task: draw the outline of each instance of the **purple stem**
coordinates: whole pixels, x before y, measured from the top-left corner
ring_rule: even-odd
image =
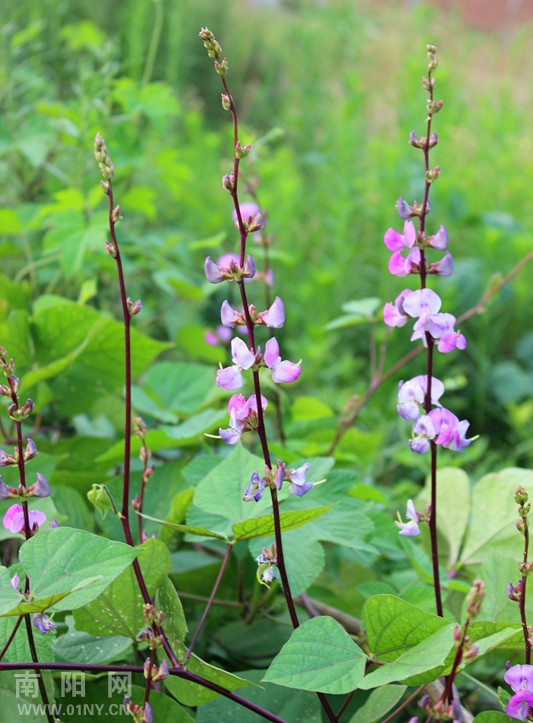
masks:
[[[521,586],[519,604],[520,615],[524,638],[525,650],[525,665],[531,665],[531,646],[530,637],[527,624],[526,609],[526,587],[528,577],[523,573],[521,580]],[[525,516],[523,519],[524,529],[524,545],[523,562],[524,568],[525,570],[528,562],[529,536],[528,520]]]
[[[45,662],[33,663],[0,663],[0,670],[30,670],[79,671],[96,674],[111,671],[139,673],[143,674],[145,669],[141,666],[118,665],[75,664],[63,663],[49,663]],[[179,668],[169,668],[169,674],[179,677],[207,688],[231,700],[274,723],[287,723],[282,719],[239,695],[220,686],[189,671]]]

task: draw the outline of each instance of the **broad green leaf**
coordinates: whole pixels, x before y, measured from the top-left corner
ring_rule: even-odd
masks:
[[[398,704],[407,688],[401,685],[385,685],[376,690],[372,691],[369,697],[361,707],[349,721],[348,723],[379,723],[385,716],[390,711]]]
[[[291,416],[294,421],[308,421],[321,419],[333,416],[333,411],[330,407],[320,400],[309,396],[303,396],[297,398],[291,409]]]
[[[438,531],[440,537],[444,537],[445,543],[438,545],[442,563],[444,554],[447,558],[447,566],[452,567],[457,561],[464,534],[467,528],[467,524],[470,512],[470,498],[469,479],[465,472],[458,468],[443,468],[438,470],[437,499]],[[424,505],[430,502],[430,487],[431,481],[428,476],[424,491],[418,496],[416,505],[417,509],[423,509]]]
[[[152,390],[163,407],[174,412],[190,415],[200,410],[206,403],[214,386],[215,374],[211,366],[181,362],[162,362],[151,366],[145,377],[145,386]]]
[[[444,626],[398,657],[367,675],[359,684],[360,689],[368,689],[399,681],[402,681],[409,685],[421,685],[432,681],[441,674],[445,667],[446,659],[454,646],[453,632],[456,625],[444,622]]]
[[[292,723],[309,723],[321,721],[321,705],[316,695],[306,691],[299,691],[263,682],[262,678],[264,671],[256,670],[249,670],[239,674],[245,678],[259,685],[239,691],[240,695],[245,698],[275,714],[283,720]],[[200,707],[196,713],[196,723],[257,723],[259,717],[254,712],[236,705],[225,697],[221,697]]]
[[[122,543],[107,540],[87,532],[64,527],[44,530],[21,545],[19,561],[31,580],[32,599],[29,610],[28,605],[24,603],[10,608],[13,598],[5,593],[5,575],[2,575],[2,597],[0,601],[0,609],[3,615],[18,615],[21,611],[43,611],[52,606],[57,610],[71,610],[83,606],[95,599],[137,557],[138,551]]]
[[[492,549],[488,553],[477,576],[485,583],[486,593],[480,614],[476,621],[494,621],[519,622],[519,611],[517,603],[509,599],[506,593],[507,585],[512,581],[515,585],[519,578],[518,561],[507,555],[501,553],[496,549]],[[526,595],[526,615],[529,620],[533,615],[533,596]]]
[[[182,643],[185,639],[188,630],[182,605],[177,592],[169,577],[165,577],[158,588],[156,595],[156,608],[164,613],[163,625],[163,629],[171,644]]]
[[[407,650],[418,644],[440,629],[449,625],[448,621],[424,610],[416,607],[393,595],[376,595],[365,602],[364,613],[369,647],[373,658],[383,662],[394,660]]]
[[[141,629],[145,625],[143,613],[144,600],[141,595],[133,567],[130,566],[106,588],[98,598],[74,613],[76,628],[92,635],[121,635],[134,640]],[[149,594],[153,595],[158,586],[170,570],[170,556],[167,546],[157,539],[150,539],[134,550],[138,555],[138,559]]]
[[[475,717],[473,723],[502,723],[506,722],[513,723],[513,721],[516,721],[516,718],[511,718],[502,712],[491,711],[487,711],[480,714]]]
[[[274,534],[274,522],[272,514],[256,518],[252,518],[232,526],[236,541],[260,537],[270,536]],[[286,531],[300,527],[328,512],[332,507],[322,507],[306,510],[281,513],[280,518],[281,530]]]
[[[74,618],[68,615],[67,620],[69,631],[56,640],[53,647],[54,652],[61,661],[83,664],[104,664],[122,658],[131,648],[131,639],[121,636],[94,636],[74,629]]]
[[[289,640],[274,659],[262,680],[287,687],[333,694],[343,694],[357,688],[365,673],[366,656],[337,621],[327,616],[319,616],[306,621],[294,631]]]
[[[30,687],[27,694],[17,689],[17,682],[22,679],[14,677],[25,675],[20,671],[5,671],[0,673],[0,698],[2,706],[2,720],[9,721],[9,723],[48,723],[48,719],[44,712],[42,713],[35,709],[35,703],[41,699],[33,697],[33,683],[30,681]],[[22,706],[27,706],[25,711]]]
[[[465,546],[461,554],[460,565],[470,565],[484,561],[491,549],[497,548],[499,553],[506,554],[518,560],[522,554],[523,542],[515,527],[516,515],[516,505],[514,501],[514,493],[517,486],[522,485],[533,498],[533,471],[516,468],[507,468],[498,473],[490,474],[479,480],[474,487],[472,497],[472,515]]]

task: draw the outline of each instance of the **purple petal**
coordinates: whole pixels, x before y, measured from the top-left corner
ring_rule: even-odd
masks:
[[[430,265],[429,269],[430,273],[436,274],[440,276],[447,277],[452,275],[454,267],[453,257],[451,253],[447,252],[442,259],[438,262]]]
[[[43,475],[37,472],[37,480],[34,485],[33,492],[34,496],[41,497],[45,497],[49,496],[51,491],[49,483]]]
[[[527,689],[528,691],[533,693],[533,665],[515,665],[507,670],[504,676],[505,682],[510,685],[510,686],[515,693],[522,689]]]
[[[228,327],[234,327],[237,313],[237,310],[232,307],[227,300],[224,300],[221,307],[221,321],[223,326]]]
[[[255,363],[255,356],[248,348],[244,341],[239,338],[234,338],[231,343],[232,355],[233,362],[242,369],[247,370]]]
[[[273,303],[264,316],[264,320],[267,327],[274,328],[278,328],[282,327],[285,321],[285,314],[283,301],[280,297],[276,297]]]
[[[409,499],[406,506],[406,517],[412,521],[417,522],[418,522],[418,515],[415,508],[414,503],[412,499]]]
[[[383,319],[385,324],[390,327],[403,327],[408,321],[409,317],[401,314],[399,310],[392,303],[388,303],[384,305],[383,314]]]
[[[247,257],[244,269],[245,271],[245,276],[248,278],[253,278],[256,272],[256,268],[255,263],[251,255],[247,255]]]
[[[20,579],[17,573],[10,579],[11,584],[15,590],[18,590],[18,587],[20,583]]]
[[[287,360],[283,360],[275,363],[272,367],[272,380],[276,383],[288,383],[293,382],[298,379],[301,373],[301,368],[299,365]]]
[[[210,257],[207,257],[204,265],[205,273],[207,280],[211,283],[220,283],[224,278],[219,267],[214,263]]]
[[[433,248],[439,250],[443,250],[447,249],[448,245],[448,234],[445,226],[441,225],[437,233],[433,237],[429,239],[429,245]]]
[[[402,197],[400,197],[397,202],[397,210],[400,217],[404,220],[410,220],[411,209]]]
[[[403,308],[412,318],[417,318],[424,314],[433,315],[438,313],[442,304],[440,297],[432,290],[427,288],[417,290],[413,292],[403,300]]]
[[[406,277],[409,273],[406,263],[406,259],[402,256],[400,252],[394,252],[391,256],[388,265],[388,269],[390,274],[400,277]]]
[[[412,451],[419,454],[424,454],[428,452],[430,447],[429,440],[425,437],[419,436],[421,437],[415,437],[409,440],[409,446]]]
[[[404,234],[403,232],[404,239],[404,243],[405,247],[410,248],[414,246],[416,239],[416,235],[417,237],[415,226],[411,220],[407,220],[404,225]]]
[[[399,531],[399,535],[410,537],[418,536],[420,533],[419,525],[416,522],[412,521],[411,522],[404,524]],[[395,523],[398,525],[399,527],[399,523]]]
[[[231,366],[217,371],[216,385],[225,389],[231,391],[241,388],[243,384],[243,381],[241,371],[238,366]]]
[[[234,429],[230,427],[231,428],[225,429],[219,429],[219,434],[221,438],[226,444],[230,445],[234,445],[238,443],[241,437],[241,433],[238,429]]]
[[[0,500],[4,500],[9,498],[10,496],[9,490],[7,486],[3,481],[3,480],[0,474]]]
[[[529,715],[530,709],[533,705],[533,696],[527,689],[521,689],[510,699],[506,707],[506,714],[514,719],[523,720],[527,720]]]
[[[391,227],[385,232],[384,239],[384,243],[388,250],[393,251],[393,252],[402,250],[405,246],[402,235]]]
[[[279,345],[275,337],[273,337],[267,341],[265,347],[265,352],[263,358],[267,366],[272,369],[275,363],[281,358],[280,356]]]
[[[32,625],[38,629],[41,634],[45,634],[50,631],[56,628],[56,625],[50,620],[46,614],[40,615],[42,614],[35,613],[32,617]]]

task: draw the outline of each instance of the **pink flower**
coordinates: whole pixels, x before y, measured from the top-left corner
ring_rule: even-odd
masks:
[[[237,444],[243,432],[255,429],[257,425],[257,400],[255,394],[251,396],[246,400],[245,396],[241,394],[231,396],[228,405],[228,412],[230,416],[229,429],[219,429],[220,436],[225,443],[231,445]],[[261,395],[261,402],[262,410],[265,411],[268,405],[266,398]]]
[[[511,686],[515,694],[509,701],[506,708],[506,714],[513,718],[521,720],[527,720],[531,709],[533,706],[533,665],[516,665],[508,669],[503,679]]]
[[[272,380],[277,383],[288,383],[297,380],[301,373],[301,366],[287,360],[281,360],[278,341],[273,337],[267,341],[265,346],[264,361],[267,367],[271,369],[272,373]]]
[[[420,273],[421,263],[421,253],[419,248],[416,247],[410,250],[406,258],[404,258],[400,252],[396,252],[391,255],[388,266],[389,272],[393,275],[404,277],[410,274]]]
[[[15,534],[23,533],[25,529],[23,508],[19,504],[15,504],[9,507],[3,518],[3,524],[4,528]],[[37,510],[29,510],[29,516],[30,528],[33,529],[35,525],[38,527],[42,525],[46,520],[46,516],[44,513]]]
[[[243,267],[240,266],[239,257],[234,254],[226,254],[219,259],[217,263],[213,262],[211,258],[207,257],[204,265],[206,278],[211,283],[219,283],[224,280],[237,281],[244,278],[251,278],[255,275],[256,269],[252,256],[248,255]]]
[[[384,242],[387,248],[391,251],[396,252],[406,248],[412,248],[415,243],[417,234],[413,222],[407,219],[404,224],[403,235],[391,228],[386,231],[384,237]]]
[[[427,375],[420,375],[406,382],[400,382],[399,386],[397,412],[406,420],[417,419],[423,412],[423,406],[427,390]],[[439,400],[444,392],[444,384],[438,379],[432,376],[431,391],[431,402],[433,405],[440,406]]]
[[[427,237],[427,245],[432,248],[439,250],[443,250],[447,249],[448,245],[448,234],[445,226],[441,225],[437,233],[433,236]]]
[[[404,303],[408,296],[414,292],[407,288],[406,290],[402,291],[393,304],[389,303],[385,304],[383,315],[384,323],[390,327],[401,327],[405,325],[409,319],[409,316],[404,307]]]
[[[453,451],[461,451],[471,444],[472,440],[465,437],[470,423],[466,420],[460,421],[453,413],[443,407],[432,410],[428,415],[423,415],[416,420],[413,426],[413,437],[409,443],[410,448],[416,453],[424,453],[428,451],[430,446],[430,441],[434,441],[438,445]]]
[[[307,471],[311,465],[308,463],[304,463],[301,467],[289,471],[288,475],[290,482],[289,489],[290,493],[301,497],[309,491],[313,487],[313,483],[306,480]]]
[[[262,312],[258,315],[258,323],[262,323],[268,327],[273,328],[281,328],[285,321],[285,314],[284,305],[282,299],[277,296],[271,306],[266,311]]]
[[[450,276],[453,272],[454,265],[453,261],[453,257],[451,253],[447,252],[439,262],[433,263],[429,265],[428,272],[430,274],[434,274],[445,277]]]

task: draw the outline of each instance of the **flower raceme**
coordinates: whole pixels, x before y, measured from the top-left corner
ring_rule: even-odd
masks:
[[[390,274],[402,277],[412,274],[420,274],[422,258],[421,249],[430,248],[438,250],[446,250],[448,245],[448,235],[445,227],[441,226],[438,232],[434,235],[419,241],[415,227],[411,220],[405,220],[403,233],[398,232],[392,228],[388,229],[384,236],[384,244],[392,253],[388,267]],[[430,264],[425,259],[425,271],[430,274],[434,274],[442,276],[449,276],[453,271],[453,257],[448,251],[440,261]],[[401,252],[406,249],[410,250],[405,258]]]
[[[413,452],[424,454],[429,450],[431,440],[436,444],[454,451],[461,451],[470,445],[473,439],[467,439],[466,435],[469,425],[467,420],[460,421],[453,413],[443,407],[432,410],[429,414],[418,417],[413,426],[413,437],[409,442],[409,446]]]
[[[313,482],[309,482],[306,478],[310,463],[305,463],[298,468],[287,470],[284,463],[278,460],[276,470],[271,470],[265,466],[265,476],[261,477],[257,471],[252,473],[250,483],[245,490],[243,496],[243,501],[254,501],[258,502],[263,496],[265,488],[269,487],[280,490],[284,480],[289,481],[289,492],[300,497],[307,493],[313,486]]]
[[[243,432],[256,429],[258,421],[258,416],[257,399],[255,394],[246,399],[244,395],[240,394],[234,394],[230,399],[228,405],[228,412],[230,416],[229,429],[219,429],[219,435],[226,444],[231,445],[237,444],[240,439]],[[261,395],[261,402],[262,410],[265,411],[268,405],[266,398]]]
[[[257,325],[263,325],[272,328],[281,328],[285,321],[285,314],[283,301],[280,297],[276,297],[270,308],[258,314],[255,305],[249,305],[249,312],[252,322]],[[222,303],[221,310],[221,321],[223,326],[232,328],[237,325],[246,326],[246,319],[244,313],[231,306],[227,300]]]

